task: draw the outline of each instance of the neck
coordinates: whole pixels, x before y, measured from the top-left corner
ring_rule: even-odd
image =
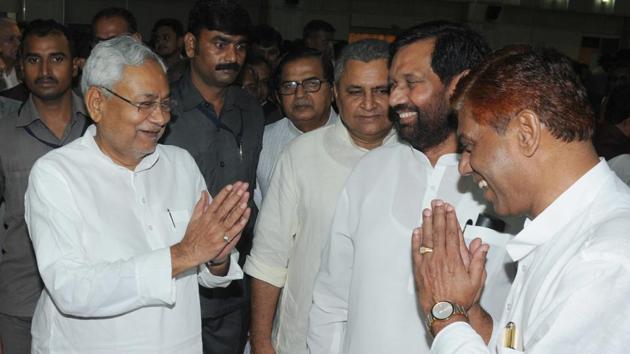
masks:
[[[136,167],[140,162],[141,159],[133,160],[127,160],[116,157],[120,155],[113,152],[108,146],[108,145],[103,142],[103,138],[100,132],[100,128],[99,130],[97,126],[97,130],[94,139],[101,152],[110,158],[114,163],[130,170],[130,171],[134,171]]]
[[[314,130],[321,127],[325,125],[330,117],[331,107],[329,107],[323,114],[316,119],[313,119],[305,121],[292,121],[295,126],[299,130],[304,133]]]
[[[429,160],[432,166],[435,166],[440,157],[447,154],[456,153],[458,148],[458,145],[456,135],[453,131],[448,136],[443,142],[437,145],[427,149],[423,151]]]
[[[34,104],[43,122],[56,137],[60,139],[62,138],[66,127],[71,120],[74,112],[72,112],[72,94],[70,89],[62,96],[56,99],[48,100],[44,100],[33,95],[31,96]]]
[[[532,219],[541,213],[563,193],[600,161],[591,141],[583,142],[560,143],[550,149],[551,153],[542,158],[539,164],[539,168],[534,169],[536,176],[530,176],[532,180],[537,182],[533,192],[534,196],[528,217]]]
[[[191,76],[192,82],[196,89],[197,89],[204,100],[212,104],[216,114],[219,116],[223,107],[225,93],[228,86],[222,87],[210,86],[201,79],[193,68],[191,71]]]

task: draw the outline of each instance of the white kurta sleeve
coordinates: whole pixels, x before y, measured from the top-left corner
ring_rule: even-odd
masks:
[[[119,315],[145,306],[160,305],[173,305],[176,293],[174,281],[171,277],[171,260],[169,248],[164,248],[131,257],[110,262],[96,262],[85,255],[81,235],[86,230],[80,206],[76,205],[69,185],[54,167],[46,163],[36,163],[30,175],[28,188],[25,197],[25,217],[36,255],[39,270],[47,291],[61,312],[68,315],[83,317],[99,317]]]
[[[289,151],[285,149],[274,170],[269,188],[264,198],[262,207],[258,215],[252,249],[245,264],[245,272],[251,276],[266,282],[276,287],[283,287],[286,280],[290,252],[294,243],[293,239],[296,234],[300,217],[298,213],[298,196],[296,185],[296,179]]]
[[[343,342],[348,316],[348,299],[354,254],[353,244],[349,234],[349,201],[347,193],[344,189],[338,202],[332,225],[330,238],[322,254],[321,266],[314,285],[313,300],[309,318],[309,327],[307,339],[307,344],[311,354],[335,354],[343,352]]]
[[[235,249],[233,249],[230,255],[230,263],[228,271],[225,276],[217,276],[211,273],[207,266],[205,264],[199,266],[198,279],[198,283],[202,286],[209,288],[220,287],[226,287],[230,284],[232,280],[237,280],[243,278],[243,272],[238,263],[239,257],[239,252]]]

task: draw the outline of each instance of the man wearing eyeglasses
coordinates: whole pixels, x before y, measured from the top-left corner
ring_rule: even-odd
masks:
[[[15,21],[9,18],[0,18],[0,58],[3,66],[0,72],[0,91],[5,91],[3,95],[20,101],[24,101],[27,94],[15,95],[25,90],[21,90],[7,94],[7,90],[15,89],[20,84],[20,80],[17,74],[17,55],[22,35]]]
[[[192,157],[183,149],[158,144],[173,109],[164,65],[159,56],[130,36],[121,36],[98,44],[86,62],[81,84],[87,109],[95,122],[81,138],[40,158],[32,169],[25,198],[25,216],[45,288],[38,302],[33,319],[33,353],[103,352],[154,353],[202,353],[198,284],[207,287],[225,286],[242,275],[234,248],[249,217],[247,183],[237,182],[216,193],[210,204],[204,180]]]
[[[35,20],[27,28],[20,48],[21,56],[20,64],[24,75],[24,81],[31,93],[21,108],[0,121],[0,199],[6,202],[6,214],[1,223],[5,233],[0,241],[0,336],[6,353],[31,353],[31,322],[37,301],[43,288],[37,269],[32,246],[24,219],[24,197],[30,171],[36,160],[50,151],[67,144],[80,136],[87,125],[82,100],[71,91],[72,78],[76,73],[75,54],[68,30],[63,26],[51,20]]]
[[[286,117],[265,127],[263,138],[263,145],[257,170],[257,188],[254,198],[260,206],[270,184],[275,164],[285,147],[294,139],[302,134],[333,123],[338,120],[338,116],[331,105],[333,98],[333,64],[323,56],[321,52],[310,48],[301,48],[288,53],[280,59],[273,78],[276,96],[281,105]]]
[[[202,173],[211,194],[217,192],[226,185],[241,180],[249,183],[250,192],[254,190],[256,167],[261,148],[264,120],[262,109],[258,101],[237,85],[235,81],[246,59],[247,37],[251,24],[249,13],[232,0],[200,0],[194,5],[189,14],[188,31],[183,38],[186,54],[189,59],[189,69],[172,87],[172,98],[179,103],[169,127],[164,142],[184,148],[193,156]],[[203,323],[204,353],[240,354],[245,346],[249,321],[249,291],[245,281],[233,282],[227,289],[212,289],[200,288]],[[242,255],[246,255],[251,247],[252,231],[257,211],[251,200],[252,216],[238,248]]]

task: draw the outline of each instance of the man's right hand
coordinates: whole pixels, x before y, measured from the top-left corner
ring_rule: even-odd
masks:
[[[171,247],[172,273],[173,277],[189,269],[210,261],[221,262],[228,257],[240,238],[241,233],[249,218],[251,211],[247,206],[249,195],[247,191],[248,183],[238,182],[223,188],[208,205],[209,194],[204,191],[196,205],[182,241]]]

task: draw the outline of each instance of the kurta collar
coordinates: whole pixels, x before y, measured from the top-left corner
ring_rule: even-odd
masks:
[[[107,155],[103,152],[95,141],[94,137],[97,131],[97,125],[91,125],[87,130],[85,134],[81,138],[81,144],[94,151],[114,167],[128,171],[129,171],[126,167],[122,166],[115,162]],[[134,173],[140,172],[152,168],[159,159],[159,149],[160,145],[158,144],[154,152],[144,157],[136,167],[133,172]]]
[[[330,109],[329,117],[325,124],[322,126],[327,126],[333,124],[340,119],[339,118],[339,117],[332,107]],[[284,117],[287,121],[287,126],[289,127],[290,131],[294,133],[299,136],[305,133],[298,129],[288,117]]]
[[[514,238],[507,243],[506,248],[510,256],[515,262],[521,260],[539,246],[547,242],[564,229],[569,223],[577,221],[582,211],[590,205],[600,190],[604,180],[610,177],[610,170],[606,162],[602,160],[566,190],[533,220],[527,219],[523,230]]]

